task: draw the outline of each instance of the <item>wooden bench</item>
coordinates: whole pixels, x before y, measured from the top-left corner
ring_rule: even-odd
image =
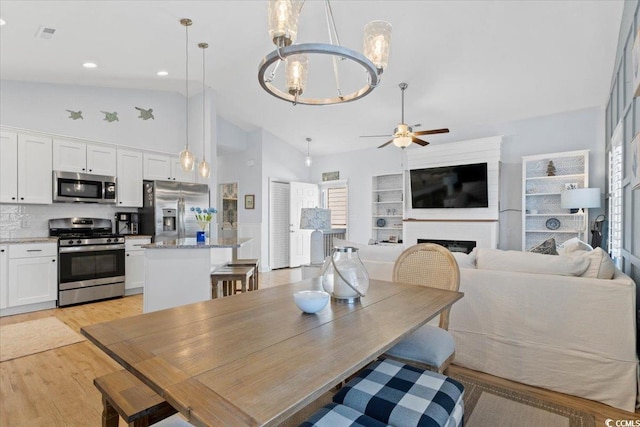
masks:
[[[254,267],[253,288],[250,287],[249,291],[259,289],[259,259],[236,259],[227,263],[227,266],[249,266]]]
[[[225,266],[211,272],[212,298],[226,296],[234,294],[238,291],[235,284],[236,280],[241,282],[241,290],[243,293],[253,289],[254,273],[254,268],[246,266],[237,266],[233,267]],[[218,284],[222,281],[222,287]]]
[[[123,369],[116,372],[94,379],[94,384],[101,393],[103,404],[102,427],[118,427],[119,422],[118,415],[130,426],[135,427],[145,427],[158,422],[178,412],[155,392],[132,374]]]

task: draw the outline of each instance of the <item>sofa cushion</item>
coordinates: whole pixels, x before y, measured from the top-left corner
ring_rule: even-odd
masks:
[[[589,260],[589,267],[580,275],[583,277],[605,279],[609,280],[613,278],[615,273],[615,266],[612,260],[606,252],[602,248],[598,247],[592,251],[578,250],[567,254],[568,257],[579,259],[585,259]]]
[[[363,260],[396,262],[395,261],[405,248],[401,244],[387,245],[368,245],[340,239],[334,239],[334,246],[349,246],[357,248],[359,257]]]
[[[479,248],[478,252],[476,265],[477,269],[504,271],[510,271],[543,274],[552,274],[568,276],[580,276],[586,271],[590,263],[588,259],[580,257],[560,256],[554,256],[534,253],[509,250],[509,251],[495,249]]]
[[[550,238],[531,249],[530,248],[530,252],[535,253],[550,255],[558,255],[556,248],[556,243],[554,238]]]

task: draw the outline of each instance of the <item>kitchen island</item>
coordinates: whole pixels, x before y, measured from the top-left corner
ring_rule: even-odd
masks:
[[[210,278],[211,270],[236,258],[237,249],[252,239],[246,238],[227,238],[209,239],[199,244],[194,237],[147,244],[143,246],[145,250],[145,279],[143,297],[143,312],[150,312],[211,299],[211,283]]]

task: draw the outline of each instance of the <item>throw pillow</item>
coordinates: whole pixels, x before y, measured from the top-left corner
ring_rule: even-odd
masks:
[[[569,253],[577,251],[591,251],[594,249],[590,245],[582,241],[576,237],[568,240],[563,243],[562,246],[564,249],[564,253]]]
[[[476,267],[477,248],[474,248],[469,254],[462,252],[452,252],[452,253],[458,264],[459,268],[470,268],[475,269]]]
[[[602,248],[598,247],[591,251],[587,251],[581,250],[572,252],[567,256],[575,258],[586,259],[590,262],[589,266],[581,275],[581,277],[604,279],[608,280],[613,278],[615,274],[615,266],[612,260],[606,252]]]
[[[589,266],[589,260],[581,257],[557,256],[510,250],[506,251],[494,249],[479,248],[476,263],[477,269],[531,273],[563,275],[568,276],[579,276],[583,274]]]
[[[530,252],[542,254],[553,255],[558,255],[558,252],[556,250],[556,243],[554,238],[549,238],[535,247],[529,250]]]

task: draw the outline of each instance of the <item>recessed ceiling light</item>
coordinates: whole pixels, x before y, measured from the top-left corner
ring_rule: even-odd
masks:
[[[0,18],[0,26],[4,26],[6,23],[6,21],[4,19]]]
[[[157,76],[167,76],[169,74],[168,71],[161,70],[157,72]]]
[[[89,68],[90,69],[97,68],[97,64],[92,62],[86,62],[81,65],[85,68]]]

